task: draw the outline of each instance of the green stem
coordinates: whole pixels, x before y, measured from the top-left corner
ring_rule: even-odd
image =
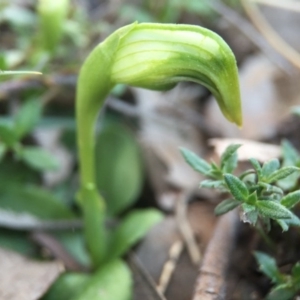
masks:
[[[88,58],[81,70],[78,82],[77,91],[76,108],[77,130],[79,153],[80,183],[80,188],[77,199],[83,213],[84,223],[85,238],[91,257],[94,267],[98,267],[101,263],[105,255],[106,249],[105,210],[105,202],[103,198],[99,193],[96,186],[95,165],[95,126],[98,114],[112,86],[108,81],[98,83],[94,78],[101,78],[100,73],[102,68],[91,68],[96,65],[98,66],[106,64],[102,62],[92,53]]]
[[[209,88],[215,96],[224,115],[231,121],[241,126],[242,120],[237,68],[234,56],[228,45],[218,36],[209,30],[197,26],[168,24],[139,24],[135,23],[119,29],[93,50],[84,63],[79,75],[76,97],[76,115],[77,121],[80,170],[80,188],[77,200],[83,212],[86,242],[95,267],[99,266],[103,261],[106,252],[105,207],[104,199],[98,193],[96,184],[94,143],[95,127],[98,114],[108,94],[116,83],[122,83],[144,88],[156,90],[167,90],[173,87],[180,81],[191,81],[200,83]]]

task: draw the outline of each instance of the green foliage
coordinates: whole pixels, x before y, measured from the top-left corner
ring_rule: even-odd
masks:
[[[110,123],[101,131],[97,139],[96,150],[96,171],[97,185],[106,202],[107,208],[107,213],[110,215],[116,215],[122,212],[135,202],[141,190],[143,182],[143,174],[141,158],[138,146],[135,139],[129,130],[116,123]]]
[[[94,130],[99,111],[102,107],[106,98],[116,84],[125,84],[155,90],[169,90],[182,81],[192,81],[206,86],[214,95],[224,116],[230,121],[240,126],[242,122],[240,96],[237,67],[234,55],[229,47],[221,37],[209,30],[198,26],[186,25],[144,23],[139,24],[137,22],[118,29],[92,51],[85,61],[80,71],[77,88],[76,99],[76,109],[80,170],[80,189],[77,196],[78,203],[83,210],[87,244],[95,265],[99,265],[105,250],[100,246],[105,237],[104,223],[106,211],[105,202],[97,190],[95,149]],[[121,211],[127,204],[123,207],[114,205],[113,211]],[[231,162],[228,168],[232,168]]]
[[[298,152],[289,141],[283,139],[282,146],[283,166],[295,166],[300,167],[300,155]],[[287,190],[295,189],[297,186],[297,182],[299,177],[299,173],[294,173],[279,181],[278,184],[282,189]]]
[[[44,300],[87,300],[85,299],[94,300],[131,300],[132,281],[130,272],[127,266],[119,260],[115,260],[108,263],[93,274],[69,273],[64,274],[57,280],[43,299]]]
[[[41,171],[55,170],[59,168],[59,164],[56,158],[50,153],[39,147],[25,146],[21,144],[22,139],[32,131],[40,119],[42,110],[42,106],[39,100],[30,100],[23,104],[11,122],[4,122],[0,123],[0,162],[8,151],[13,151],[16,157],[21,160],[29,166],[36,170]]]
[[[295,295],[299,293],[300,289],[300,264],[299,262],[294,265],[291,272],[291,275],[282,274],[279,270],[276,263],[275,259],[268,255],[262,252],[256,251],[254,254],[256,259],[259,266],[260,271],[266,275],[273,282],[274,286],[266,297],[267,300],[291,300]]]
[[[43,300],[71,300],[75,299],[87,285],[91,279],[91,275],[82,273],[65,273],[58,278],[47,293],[42,299]]]
[[[129,213],[122,221],[114,232],[111,238],[110,250],[107,254],[109,260],[114,259],[123,255],[139,240],[157,223],[162,220],[162,214],[156,210],[151,209],[143,210],[136,210]]]
[[[50,52],[50,54],[54,52],[58,44],[63,32],[65,18],[66,18],[69,7],[69,0],[51,1],[53,0],[39,0],[38,10],[39,14],[40,22],[40,33],[43,46],[45,50]]]
[[[4,180],[5,184],[1,184],[0,189],[0,199],[1,197],[0,205],[1,209],[3,209],[14,212],[21,215],[29,215],[39,218],[37,219],[52,220],[58,220],[71,219],[75,217],[75,214],[67,207],[62,203],[62,200],[56,197],[51,193],[44,189],[40,188],[36,186],[27,186],[19,183],[13,182],[5,182]]]
[[[108,263],[94,273],[86,285],[79,294],[79,295],[73,298],[75,300],[104,300],[130,300],[132,291],[132,280],[130,271],[126,265],[121,260],[115,260]]]
[[[215,209],[215,214],[217,215],[221,215],[228,212],[229,211],[235,208],[240,205],[240,201],[233,199],[227,199],[218,204]]]
[[[209,164],[195,154],[183,148],[181,151],[186,161],[197,171],[212,179],[202,181],[200,186],[205,187],[218,189],[223,192],[226,191],[230,193],[233,198],[225,200],[218,205],[215,209],[215,213],[218,215],[225,213],[239,206],[243,213],[242,217],[245,222],[255,225],[259,219],[263,224],[270,224],[270,219],[274,220],[281,226],[284,231],[288,230],[290,225],[300,226],[300,219],[289,210],[300,202],[300,195],[298,191],[287,194],[275,183],[295,173],[299,172],[300,168],[293,166],[285,166],[281,167],[278,159],[273,159],[264,163],[262,167],[257,160],[252,158],[250,161],[254,169],[247,170],[238,176],[225,172],[229,171],[234,172],[237,165],[237,154],[236,152],[240,145],[230,145],[225,151],[221,157],[221,161],[219,166],[214,163]]]
[[[205,175],[209,175],[210,172],[212,168],[211,169],[211,165],[204,160],[199,157],[194,153],[184,148],[180,148],[180,150],[186,162],[196,171],[200,173]]]

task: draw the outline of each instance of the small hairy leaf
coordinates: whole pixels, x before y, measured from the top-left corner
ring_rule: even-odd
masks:
[[[277,286],[271,290],[271,292],[267,295],[266,300],[291,300],[296,293],[290,285],[289,283],[285,283],[287,284],[282,284]]]
[[[241,204],[241,202],[234,199],[228,199],[221,202],[221,203],[217,205],[214,211],[216,215],[221,215],[228,212],[228,211],[232,210]]]
[[[255,205],[255,204],[257,200],[257,192],[255,191],[251,194],[250,194],[247,200],[247,204],[254,205]]]
[[[287,208],[280,204],[276,202],[272,201],[268,201],[262,200],[264,201],[258,201],[256,202],[256,206],[259,212],[263,215],[269,218],[274,219],[290,219],[292,216],[292,214]]]
[[[196,154],[189,150],[182,147],[181,146],[180,150],[186,162],[196,171],[207,176],[212,167],[207,162],[196,155]]]
[[[257,221],[258,217],[258,211],[257,211],[255,206],[254,205],[250,205],[246,203],[243,203],[242,206],[243,214],[241,215],[241,219],[244,223],[248,223],[252,225],[255,225]]]
[[[282,198],[280,202],[281,204],[289,209],[293,208],[296,205],[300,202],[300,191],[298,190],[288,194]]]
[[[292,174],[297,171],[300,171],[300,169],[296,167],[292,166],[286,166],[288,167],[284,167],[276,171],[267,178],[266,181],[267,183],[271,183],[277,181],[286,177]]]
[[[274,172],[279,169],[280,165],[279,160],[277,159],[271,159],[263,164],[262,171],[262,176],[263,178],[267,178]]]
[[[200,187],[205,188],[224,188],[224,181],[220,180],[205,180],[200,183]]]
[[[256,172],[257,172],[259,178],[261,176],[262,170],[260,163],[254,158],[250,158],[249,160]]]
[[[57,170],[59,167],[59,163],[57,159],[50,153],[39,147],[24,147],[20,153],[20,156],[25,163],[31,167],[39,171],[46,171]]]
[[[300,160],[300,156],[298,152],[294,146],[287,140],[283,140],[282,143],[282,147],[281,145],[283,158],[283,163],[285,166],[290,165],[294,165]]]
[[[283,276],[280,272],[277,266],[275,259],[265,253],[258,251],[254,251],[254,255],[259,265],[259,270],[272,280],[273,283],[281,284],[284,280]]]
[[[236,200],[243,201],[247,200],[248,196],[249,196],[249,192],[244,182],[243,182],[237,177],[231,174],[225,174],[224,177],[226,183],[231,193],[234,197]]]
[[[283,193],[284,193],[282,189],[276,186],[275,186],[262,182],[257,183],[263,188],[264,188],[265,191],[270,193],[274,193],[278,194],[283,195]]]
[[[282,143],[282,146],[283,166],[298,166],[298,164],[300,160],[300,156],[298,152],[288,140],[284,140]],[[278,186],[287,191],[293,189],[296,185],[300,174],[294,173],[290,175],[283,179],[278,182]]]
[[[287,219],[284,219],[284,220],[287,225],[300,226],[300,220],[292,211],[291,214],[291,218]]]
[[[118,227],[114,233],[112,237],[112,242],[108,256],[107,260],[115,259],[123,255],[136,243],[156,224],[162,220],[163,216],[158,210],[152,209],[145,209],[143,210],[135,210],[128,214]]]
[[[221,157],[221,168],[224,173],[232,173],[232,171],[236,168],[237,164],[237,149],[242,145],[240,144],[231,144],[233,145],[229,145],[224,152]]]
[[[275,221],[279,224],[283,231],[284,232],[288,231],[289,227],[289,226],[285,221],[284,219],[278,219]]]

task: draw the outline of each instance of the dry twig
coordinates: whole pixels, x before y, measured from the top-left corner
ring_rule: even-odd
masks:
[[[241,2],[247,14],[251,20],[257,28],[264,36],[273,47],[284,57],[295,66],[300,69],[300,54],[280,37],[276,32],[270,25],[261,13],[255,4],[250,2],[249,0],[242,0]]]
[[[299,1],[285,0],[286,1],[278,0],[252,0],[252,2],[261,3],[259,4],[267,5],[284,9],[290,10],[294,12],[300,12],[300,5]]]
[[[281,70],[288,74],[289,74],[293,71],[290,65],[287,60],[276,52],[266,41],[252,25],[250,22],[248,22],[243,18],[236,12],[218,0],[212,1],[205,1],[213,10],[219,14],[229,23],[235,26],[239,30],[263,52],[266,56],[268,58]]]
[[[140,287],[138,288],[143,289],[143,294],[142,296],[144,300],[166,300],[166,299],[160,291],[156,288],[156,284],[152,278],[142,265],[140,261],[137,256],[133,253],[132,252],[129,256],[128,262],[133,273],[134,278],[135,282],[139,283]],[[140,299],[139,297],[138,300]]]
[[[199,264],[201,260],[201,256],[200,251],[195,239],[193,231],[188,221],[186,212],[187,200],[187,195],[185,192],[181,191],[178,195],[176,206],[176,217],[177,225],[185,243],[187,247],[188,252],[192,262],[196,265],[198,265]]]
[[[164,294],[170,282],[172,276],[174,272],[181,254],[184,248],[184,244],[181,240],[177,240],[171,247],[169,253],[169,257],[168,261],[164,264],[163,269],[161,275],[159,279],[159,283],[157,287],[158,291],[162,294]]]
[[[226,271],[230,260],[230,256],[235,240],[238,217],[237,211],[233,210],[220,218],[216,226],[213,236],[208,245],[203,258],[199,276],[198,277],[194,294],[193,300],[221,300],[225,299],[226,280],[225,277]]]
[[[43,232],[33,232],[31,235],[31,239],[41,246],[47,249],[55,258],[60,260],[63,264],[67,270],[74,271],[87,271],[87,268],[75,260],[65,249],[57,239],[56,239],[51,235],[47,233]]]

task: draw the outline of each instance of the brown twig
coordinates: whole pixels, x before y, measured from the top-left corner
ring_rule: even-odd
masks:
[[[136,282],[140,284],[142,289],[143,289],[143,298],[141,299],[148,300],[166,300],[162,293],[158,290],[154,281],[152,278],[142,265],[138,257],[132,252],[129,256],[128,261],[128,262],[133,273],[134,278]],[[140,298],[137,299],[140,300]]]
[[[280,37],[263,16],[255,4],[247,0],[240,0],[247,14],[253,23],[266,39],[278,52],[295,66],[300,69],[300,54]]]
[[[210,1],[207,0],[206,2],[213,10],[219,14],[229,23],[233,25],[243,34],[259,48],[266,56],[268,58],[281,70],[288,74],[289,74],[293,71],[292,67],[287,60],[276,52],[266,41],[260,34],[252,25],[251,23],[247,21],[243,18],[236,12],[218,0]]]
[[[49,234],[44,232],[39,231],[35,231],[37,232],[34,232],[30,235],[31,239],[39,245],[45,248],[57,259],[61,260],[66,269],[72,271],[87,271],[88,269],[75,260],[66,250],[62,245],[56,238]]]
[[[200,263],[201,257],[200,251],[195,239],[194,234],[188,221],[186,212],[187,200],[187,194],[182,191],[178,193],[178,195],[176,205],[176,219],[178,228],[182,236],[188,251],[190,257],[193,264],[197,265]]]
[[[294,12],[300,12],[300,3],[296,1],[287,0],[283,1],[281,0],[277,1],[273,0],[252,0],[252,1],[260,4],[267,5],[274,7],[282,8],[283,9],[290,10]]]
[[[182,253],[184,248],[184,244],[182,240],[177,240],[171,247],[169,253],[169,257],[168,261],[164,264],[159,281],[157,288],[160,293],[164,294],[169,284],[173,274],[175,270],[179,259]]]
[[[205,252],[196,285],[193,300],[221,300],[225,299],[226,280],[225,276],[230,260],[230,256],[235,240],[238,217],[237,211],[235,210],[226,214],[220,218],[217,224],[212,238],[209,243]]]

